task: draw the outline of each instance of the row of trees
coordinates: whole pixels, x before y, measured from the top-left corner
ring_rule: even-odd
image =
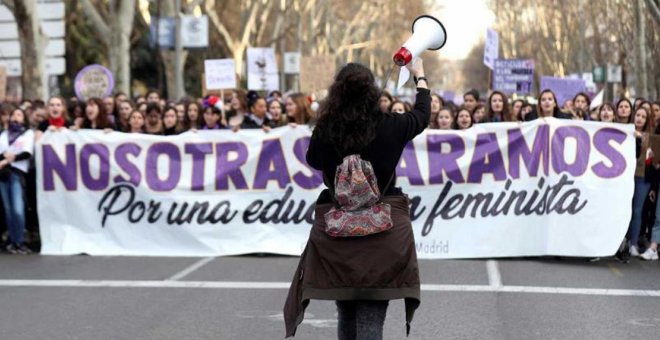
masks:
[[[628,93],[647,98],[660,98],[660,19],[659,0],[606,0],[600,1],[578,0],[551,0],[545,1],[523,0],[489,0],[489,4],[496,15],[495,29],[499,32],[500,54],[503,58],[535,58],[536,72],[540,75],[552,75],[563,76],[573,73],[591,72],[594,67],[610,64],[623,66],[623,81],[616,96]],[[467,78],[466,82],[480,84],[485,83],[487,78],[487,69],[474,65],[482,58],[483,46],[478,46],[471,54],[464,66],[464,73]]]
[[[208,15],[210,27],[209,48],[185,51],[183,57],[186,92],[199,96],[203,61],[208,58],[234,58],[236,62],[239,79],[246,50],[249,46],[275,48],[278,54],[289,51],[300,51],[304,55],[330,54],[336,56],[337,62],[358,61],[368,64],[381,77],[391,64],[391,55],[409,34],[410,24],[414,17],[429,10],[424,0],[401,1],[389,0],[351,1],[304,0],[181,0],[181,13]],[[66,0],[66,21],[67,73],[60,82],[64,91],[71,89],[76,72],[88,64],[98,63],[107,65],[115,76],[116,90],[130,93],[135,84],[161,88],[165,93],[174,94],[175,65],[174,50],[156,49],[149,41],[149,23],[159,17],[174,17],[177,13],[177,0]],[[23,52],[23,70],[34,70],[24,73],[22,80],[24,97],[43,97],[43,83],[38,71],[44,61],[43,48],[46,42],[44,34],[40,31],[35,9],[37,0],[1,0],[14,14],[19,25]]]

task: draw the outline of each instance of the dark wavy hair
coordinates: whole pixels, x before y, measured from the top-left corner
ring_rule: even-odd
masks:
[[[321,104],[318,113],[317,129],[320,137],[325,143],[334,145],[337,150],[344,155],[360,151],[376,138],[376,127],[384,114],[380,112],[378,102],[382,91],[376,86],[373,74],[367,67],[356,63],[349,63],[340,70],[336,76],[334,82],[329,89],[328,95]]]

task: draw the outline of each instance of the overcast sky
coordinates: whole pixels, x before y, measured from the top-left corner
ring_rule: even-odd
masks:
[[[474,45],[478,43],[480,39],[485,39],[485,29],[494,23],[495,17],[493,13],[488,7],[485,0],[435,0],[439,8],[436,15],[443,24],[447,32],[447,41],[445,46],[440,52],[443,57],[451,59],[464,59]]]

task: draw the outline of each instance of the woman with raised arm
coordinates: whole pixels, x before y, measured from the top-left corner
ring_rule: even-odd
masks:
[[[420,286],[418,266],[407,197],[396,185],[395,169],[406,144],[429,126],[431,99],[420,58],[414,66],[408,66],[417,81],[417,94],[414,110],[401,114],[383,113],[379,108],[380,91],[370,70],[361,64],[350,63],[341,69],[320,108],[318,121],[311,138],[306,158],[309,165],[322,172],[327,189],[322,191],[316,202],[315,219],[306,248],[302,255],[290,289],[284,310],[287,337],[294,336],[297,326],[302,322],[305,308],[311,299],[336,301],[338,316],[338,339],[382,339],[384,322],[389,300],[405,299],[405,315],[407,330],[420,300]],[[362,236],[340,237],[333,228],[336,218],[349,215],[340,212],[347,202],[363,200],[361,195],[343,197],[334,193],[346,193],[345,187],[364,183],[344,176],[348,160],[356,158],[369,166],[363,167],[370,188],[379,196],[378,203],[365,212],[370,217],[382,217],[380,207],[386,206],[390,209],[388,229]],[[349,226],[357,228],[370,226],[372,221]]]

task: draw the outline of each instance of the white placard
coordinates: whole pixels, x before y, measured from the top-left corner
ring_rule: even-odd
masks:
[[[84,130],[78,131],[47,132],[36,146],[38,205],[43,255],[89,254],[94,255],[177,256],[218,256],[265,252],[298,256],[308,240],[315,200],[324,187],[321,175],[306,164],[305,156],[311,132],[307,126],[276,128],[267,133],[260,130],[220,131],[201,131],[170,137]],[[547,255],[596,257],[614,254],[626,233],[631,216],[631,202],[634,188],[635,142],[632,124],[569,121],[546,118],[526,123],[501,123],[479,124],[466,131],[426,130],[406,147],[398,164],[396,184],[410,197],[414,237],[419,258],[461,258],[539,256]]]
[[[285,52],[284,55],[284,74],[300,74],[301,55],[299,52]]]
[[[248,90],[275,90],[279,89],[279,77],[277,63],[275,56],[275,50],[272,48],[247,48],[247,55]]]
[[[208,47],[209,43],[208,39],[209,33],[208,17],[205,15],[200,16],[184,15],[182,18],[182,43],[184,48],[203,48]]]
[[[622,66],[620,65],[608,65],[607,68],[607,82],[614,83],[621,83],[622,81]]]
[[[205,60],[205,85],[207,90],[220,89],[232,89],[236,87],[235,61],[232,59],[212,59],[210,60]]]
[[[498,34],[494,29],[488,28],[486,32],[486,38],[483,63],[492,70],[494,69],[494,64],[496,59],[498,59],[498,55],[499,41]]]

